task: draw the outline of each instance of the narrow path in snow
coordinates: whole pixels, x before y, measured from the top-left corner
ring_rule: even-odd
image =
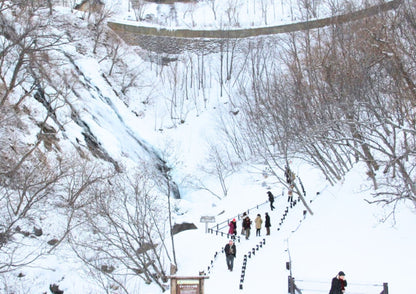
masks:
[[[277,266],[284,267],[288,257],[286,253],[287,246],[286,240],[299,225],[299,221],[303,221],[303,208],[299,201],[290,209],[286,200],[286,196],[282,197],[279,196],[275,202],[276,210],[270,211],[269,205],[261,205],[256,209],[250,209],[249,216],[253,222],[249,241],[239,234],[241,242],[235,242],[237,249],[237,256],[234,262],[234,269],[231,273],[227,268],[224,252],[220,252],[218,257],[217,257],[205,283],[205,291],[208,293],[267,293],[278,284],[278,288],[287,286],[287,276],[281,277],[276,276],[274,268]],[[265,212],[268,212],[271,218],[272,227],[270,236],[266,236],[266,231],[264,227],[264,218]],[[263,220],[261,232],[261,236],[257,238],[254,220],[259,213]],[[247,264],[245,270],[244,282],[241,282],[244,255],[247,255]],[[286,220],[280,221],[288,208],[287,218],[289,221],[286,225]],[[223,240],[223,247],[228,241],[224,234]],[[259,271],[262,273],[260,278],[252,278],[258,276]],[[265,244],[257,248],[264,240]],[[241,229],[241,219],[238,227]],[[227,283],[219,282],[224,280],[228,281]],[[253,255],[253,247],[256,251]],[[223,229],[224,233],[228,228]]]

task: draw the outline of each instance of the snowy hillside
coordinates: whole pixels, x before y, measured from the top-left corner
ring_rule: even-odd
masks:
[[[217,217],[218,222],[229,219],[250,208],[249,216],[253,220],[259,212],[264,220],[264,212],[271,214],[271,236],[265,236],[264,225],[261,231],[261,237],[256,237],[254,228],[248,241],[241,235],[241,242],[236,242],[237,250],[234,271],[230,273],[226,268],[225,257],[221,250],[227,242],[228,238],[204,233],[204,225],[200,224],[199,230],[181,233],[177,237],[182,256],[180,273],[186,276],[208,268],[215,252],[219,253],[210,272],[206,287],[208,293],[287,293],[287,279],[290,273],[286,268],[286,262],[291,261],[293,276],[298,287],[304,293],[329,293],[331,279],[341,270],[345,272],[348,285],[346,293],[382,293],[384,283],[388,283],[389,293],[413,293],[403,281],[411,279],[412,265],[407,261],[415,258],[416,254],[413,250],[416,240],[412,232],[415,221],[414,213],[405,206],[399,208],[395,224],[390,221],[383,223],[379,221],[384,216],[382,207],[368,205],[364,200],[369,195],[362,182],[363,177],[358,167],[349,175],[343,183],[334,187],[329,187],[311,171],[302,166],[299,172],[307,187],[307,197],[312,203],[313,215],[303,215],[304,208],[298,204],[290,209],[285,220],[279,225],[282,216],[288,204],[286,193],[282,196],[279,186],[271,186],[276,197],[275,210],[270,211],[268,203],[256,209],[254,203],[260,204],[267,200],[266,189],[258,184],[257,189],[248,190],[246,184],[253,180],[252,176],[245,174],[239,176],[240,181],[233,186],[231,196],[219,206],[217,211],[225,210],[225,213]],[[239,288],[243,260],[244,256],[259,244],[264,238],[266,243],[248,261],[242,290]],[[206,209],[199,209],[195,214],[204,215],[209,214]],[[263,182],[259,177],[257,184]],[[227,232],[228,228],[222,231]]]
[[[291,273],[303,294],[328,293],[331,279],[342,269],[348,281],[347,294],[380,294],[386,282],[391,293],[414,294],[407,282],[412,280],[411,260],[415,259],[415,210],[405,201],[396,201],[393,207],[366,203],[374,197],[365,164],[359,163],[333,185],[315,168],[296,158],[289,162],[298,180],[305,189],[305,199],[313,214],[297,198],[291,208],[287,199],[288,187],[276,177],[261,155],[238,158],[229,151],[233,148],[224,134],[224,125],[242,113],[238,99],[244,97],[244,86],[250,85],[252,73],[260,64],[254,64],[258,56],[271,56],[277,52],[263,51],[266,47],[232,48],[225,54],[201,54],[193,52],[166,56],[127,45],[104,24],[109,19],[134,21],[140,11],[141,25],[180,27],[264,26],[308,18],[317,18],[334,13],[325,1],[314,1],[316,15],[306,16],[297,1],[257,1],[251,2],[215,1],[168,5],[145,2],[142,7],[133,7],[138,1],[106,0],[112,15],[90,14],[55,5],[52,16],[47,8],[40,9],[27,20],[18,6],[10,10],[1,3],[2,84],[2,94],[0,140],[2,147],[0,205],[0,293],[53,293],[53,284],[65,293],[130,293],[151,294],[168,293],[170,267],[177,261],[178,276],[196,276],[203,270],[208,276],[205,287],[206,293],[287,293],[289,271],[285,264],[291,260]],[[207,234],[200,216],[214,216],[217,224],[235,218],[248,209],[251,219],[269,212],[272,222],[271,235],[267,237],[263,226],[260,237],[256,237],[254,228],[249,239],[240,238],[233,272],[227,271],[223,249],[229,238],[213,233]],[[198,228],[176,234],[170,242],[170,220],[172,224],[193,223]],[[25,62],[17,83],[13,85],[13,69],[20,52],[32,62]],[[266,193],[269,189],[274,193],[276,210],[270,212]],[[241,278],[244,256],[251,252],[243,282]],[[25,43],[14,42],[14,35],[21,36]],[[336,1],[333,11],[342,7],[342,1]],[[253,59],[248,62],[251,51],[258,53]],[[43,47],[52,39],[56,45]],[[169,12],[177,17],[164,18]],[[173,245],[176,250],[176,261],[173,255]]]

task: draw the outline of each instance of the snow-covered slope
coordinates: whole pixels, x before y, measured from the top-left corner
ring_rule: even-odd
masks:
[[[180,254],[180,275],[195,275],[202,270],[206,272],[211,260],[215,260],[206,283],[206,293],[287,293],[289,271],[285,263],[291,261],[291,270],[297,286],[304,293],[329,293],[331,279],[341,270],[345,271],[348,285],[346,293],[382,293],[383,283],[387,283],[390,293],[413,293],[411,287],[402,281],[412,280],[412,261],[416,258],[414,248],[416,241],[413,229],[416,219],[413,211],[404,205],[397,207],[396,218],[382,222],[388,210],[384,211],[383,207],[368,204],[365,199],[371,196],[364,183],[362,171],[358,166],[347,176],[344,182],[330,188],[307,167],[300,167],[300,177],[304,182],[313,213],[304,215],[304,207],[298,204],[291,208],[280,226],[282,215],[288,206],[286,193],[282,196],[280,187],[271,185],[272,190],[277,197],[274,210],[270,211],[268,204],[254,208],[253,199],[259,204],[267,200],[266,188],[258,184],[263,182],[260,177],[256,183],[254,176],[240,175],[246,179],[233,187],[228,198],[217,205],[217,210],[225,212],[216,218],[218,222],[235,217],[235,213],[250,210],[249,215],[253,221],[258,212],[264,218],[264,213],[268,212],[271,217],[271,236],[265,236],[264,226],[261,231],[261,237],[256,237],[254,228],[248,241],[241,237],[241,242],[236,242],[238,252],[233,273],[227,270],[224,254],[221,250],[228,241],[227,237],[204,233],[204,224],[200,224],[198,231],[189,231],[177,235],[177,243]],[[240,284],[244,256],[264,240],[266,244],[248,259],[242,290]],[[199,209],[199,215],[205,215],[211,213],[205,209]],[[217,251],[218,257],[213,259]]]
[[[416,219],[408,207],[397,207],[397,224],[377,222],[386,215],[383,207],[372,206],[363,201],[370,194],[365,185],[366,179],[359,167],[335,187],[328,187],[324,180],[306,167],[298,166],[296,172],[304,182],[314,215],[304,215],[304,208],[299,204],[288,210],[288,216],[280,226],[280,220],[288,204],[285,190],[249,167],[242,166],[239,172],[228,179],[228,196],[221,200],[206,191],[192,189],[184,184],[179,186],[183,198],[174,202],[178,213],[174,218],[175,223],[194,222],[199,229],[180,233],[175,236],[179,270],[178,275],[196,275],[207,268],[215,253],[219,252],[206,284],[206,293],[286,293],[288,272],[285,267],[290,255],[293,275],[303,293],[317,293],[328,292],[330,279],[340,270],[345,270],[349,284],[347,293],[381,293],[381,283],[386,282],[393,293],[414,294],[406,281],[413,280],[409,260],[414,260],[416,239],[412,229]],[[122,61],[110,77],[111,59],[108,54],[112,43],[117,37],[109,31],[98,48],[98,54],[92,54],[93,36],[87,21],[79,18],[83,14],[74,14],[68,9],[57,9],[55,18],[66,18],[74,27],[65,28],[69,43],[55,54],[64,61],[57,71],[63,73],[76,72],[75,84],[67,98],[68,105],[57,111],[57,117],[64,127],[59,135],[65,152],[74,147],[97,152],[95,156],[127,171],[143,162],[176,164],[172,173],[182,181],[191,174],[210,183],[214,182],[212,178],[201,172],[201,163],[207,163],[208,142],[217,136],[215,108],[221,99],[211,99],[200,113],[191,109],[184,124],[177,124],[170,118],[164,100],[172,95],[172,90],[161,68],[143,60],[133,49],[122,44]],[[43,256],[30,265],[10,274],[4,274],[3,293],[47,293],[50,284],[57,284],[66,293],[104,293],[103,288],[71,250],[70,246],[64,242],[51,253]],[[205,226],[199,222],[201,215],[214,215],[219,222],[233,217],[266,201],[266,191],[270,188],[278,198],[275,205],[277,209],[270,213],[272,221],[272,235],[257,238],[253,229],[251,238],[237,243],[238,253],[234,272],[228,272],[221,249],[227,242],[226,238],[205,233]],[[42,242],[53,238],[62,216],[51,211],[48,220],[44,215],[34,222],[43,224],[45,233]],[[158,294],[162,291],[153,284],[147,285],[132,278],[125,278],[131,293]],[[264,239],[266,243],[248,262],[244,282],[240,290],[241,267],[244,256]],[[121,89],[127,74],[137,74],[138,83],[124,93]],[[263,216],[268,209],[266,204],[249,212],[253,220],[258,212]],[[30,101],[31,106],[41,112],[42,107],[38,102]],[[70,38],[76,35],[87,36],[74,41]],[[124,8],[127,1],[113,1],[114,5],[120,2]],[[39,244],[33,241],[33,248]]]

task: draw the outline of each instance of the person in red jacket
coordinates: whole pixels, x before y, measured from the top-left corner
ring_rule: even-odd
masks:
[[[331,288],[329,294],[343,294],[345,291],[345,287],[347,286],[347,282],[345,278],[345,273],[342,271],[340,271],[337,276],[332,279]]]
[[[229,229],[228,234],[234,236],[235,232],[235,225],[233,221],[232,221],[227,225],[229,225]]]

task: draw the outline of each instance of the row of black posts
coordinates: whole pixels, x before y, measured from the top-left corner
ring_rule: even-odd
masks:
[[[288,213],[289,208],[287,206],[282,217],[279,224],[278,230],[280,230],[280,227],[283,223]]]
[[[240,242],[240,236],[237,236],[233,234],[225,233],[221,231],[215,230],[213,228],[209,228],[208,230],[208,234],[209,233],[217,235],[220,235],[222,237],[226,236],[228,240],[229,239],[232,239],[238,242]]]
[[[240,236],[234,235],[220,231],[221,229],[226,228],[231,219],[218,223],[214,227],[208,228],[207,232],[212,234],[219,235],[222,237],[227,237],[227,239],[233,239],[238,242],[240,242]],[[261,242],[254,247],[245,255],[244,255],[242,268],[240,280],[239,289],[243,289],[243,285],[245,277],[245,273],[247,265],[247,258],[250,258],[255,255],[256,251],[257,251],[264,246],[266,242],[264,238]],[[215,252],[214,257],[210,262],[210,264],[207,268],[207,272],[202,271],[199,275],[205,275],[210,273],[213,266],[214,262],[218,255],[218,252]],[[280,227],[283,223],[289,211],[289,207],[286,208],[280,221],[279,226],[277,230],[280,231]],[[268,201],[260,204],[251,209],[257,209],[261,206],[268,203]],[[297,201],[296,200],[290,203],[290,208],[296,205]],[[238,215],[234,218],[241,219],[241,215]],[[250,210],[247,210],[248,214]],[[222,247],[222,252],[224,249]]]
[[[241,273],[239,288],[241,290],[243,289],[243,285],[245,277],[245,273],[247,266],[247,258],[251,258],[251,256],[254,256],[259,249],[260,248],[261,248],[266,244],[266,240],[264,238],[261,242],[251,249],[248,253],[244,255],[242,268]]]
[[[213,259],[211,259],[210,264],[211,265],[207,266],[207,272],[203,271],[199,273],[201,275],[199,276],[204,275],[209,275],[214,265],[214,261],[215,261],[218,255],[218,251],[216,251],[214,255]]]

